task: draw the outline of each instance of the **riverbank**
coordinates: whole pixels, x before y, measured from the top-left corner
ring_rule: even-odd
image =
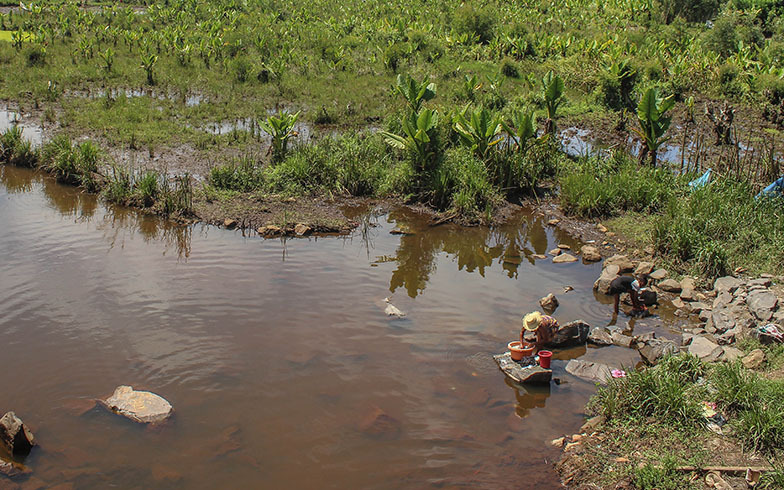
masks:
[[[649,489],[715,488],[746,488],[746,479],[757,488],[781,488],[784,483],[784,423],[780,410],[784,373],[784,347],[776,337],[759,329],[781,328],[784,318],[784,288],[767,277],[759,279],[725,277],[717,280],[710,291],[696,289],[694,280],[687,278],[682,281],[657,281],[659,301],[677,306],[676,314],[693,319],[682,331],[680,341],[648,340],[637,345],[647,365],[629,366],[623,375],[600,380],[603,385],[585,408],[589,419],[579,434],[569,435],[552,442],[564,450],[557,467],[566,488]],[[603,346],[603,336],[597,330],[588,340]]]

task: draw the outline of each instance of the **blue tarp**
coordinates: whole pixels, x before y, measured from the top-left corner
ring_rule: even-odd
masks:
[[[762,190],[755,198],[758,199],[764,196],[767,197],[784,197],[784,176],[775,181],[771,184]]]
[[[711,170],[713,169],[708,169],[702,176],[690,182],[689,185],[693,190],[704,186],[709,183],[711,175]]]

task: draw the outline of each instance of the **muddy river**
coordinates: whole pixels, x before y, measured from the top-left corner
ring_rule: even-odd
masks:
[[[32,427],[41,445],[24,461],[33,471],[31,482],[52,486],[67,482],[66,488],[419,488],[556,488],[558,479],[551,465],[560,453],[545,442],[581,427],[584,405],[596,386],[565,373],[564,365],[572,358],[633,364],[640,360],[636,352],[618,347],[557,350],[552,364],[561,384],[543,388],[517,388],[508,383],[490,358],[518,335],[521,315],[538,307],[538,298],[553,291],[562,302],[556,316],[563,322],[581,318],[592,324],[607,324],[611,315],[610,298],[594,296],[591,287],[601,265],[559,264],[532,258],[564,242],[576,248],[580,244],[546,225],[546,218],[525,212],[506,226],[495,228],[428,227],[424,219],[406,210],[375,214],[361,209],[347,210],[363,223],[352,236],[270,240],[207,226],[181,226],[128,209],[102,205],[97,199],[29,170],[0,166],[0,336],[0,412],[13,410]],[[121,383],[156,392],[171,401],[175,417],[161,427],[145,428],[98,408],[84,410],[86,400],[107,396]],[[667,335],[671,322],[655,318],[633,323],[635,334],[651,330]],[[408,314],[402,320],[384,315],[386,299]],[[408,236],[392,235],[389,231],[403,223],[416,233]]]

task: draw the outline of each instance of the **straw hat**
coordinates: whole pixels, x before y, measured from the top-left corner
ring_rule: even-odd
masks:
[[[526,330],[531,331],[535,331],[540,325],[542,319],[542,315],[539,311],[535,311],[526,315],[523,319],[523,325]]]

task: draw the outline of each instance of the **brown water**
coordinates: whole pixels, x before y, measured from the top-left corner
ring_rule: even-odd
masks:
[[[428,230],[423,219],[404,211],[363,218],[364,225],[352,236],[287,240],[265,240],[207,226],[182,227],[129,209],[102,206],[95,198],[27,170],[0,166],[0,334],[4,341],[0,357],[0,411],[13,410],[34,429],[41,445],[26,460],[35,477],[51,485],[68,481],[76,488],[427,488],[432,487],[557,488],[552,462],[559,456],[545,441],[578,430],[583,420],[583,406],[595,387],[564,372],[569,357],[637,363],[637,353],[623,348],[577,348],[555,353],[554,372],[564,383],[546,388],[519,389],[508,384],[490,357],[518,335],[520,315],[538,306],[537,300],[551,290],[562,300],[556,316],[563,321],[582,318],[593,324],[606,324],[610,318],[609,298],[596,298],[590,289],[601,265],[559,264],[529,258],[562,243],[580,245],[543,224],[543,219],[523,212],[514,223],[492,230],[444,225]],[[144,428],[98,408],[77,416],[78,400],[106,396],[122,383],[161,394],[176,407],[173,420],[159,428]],[[380,408],[393,420],[386,431],[366,430],[366,419]],[[383,313],[385,297],[408,314],[404,319],[389,319]],[[635,332],[667,330],[657,318],[634,324]],[[408,224],[417,234],[403,237],[388,233],[398,223]]]

